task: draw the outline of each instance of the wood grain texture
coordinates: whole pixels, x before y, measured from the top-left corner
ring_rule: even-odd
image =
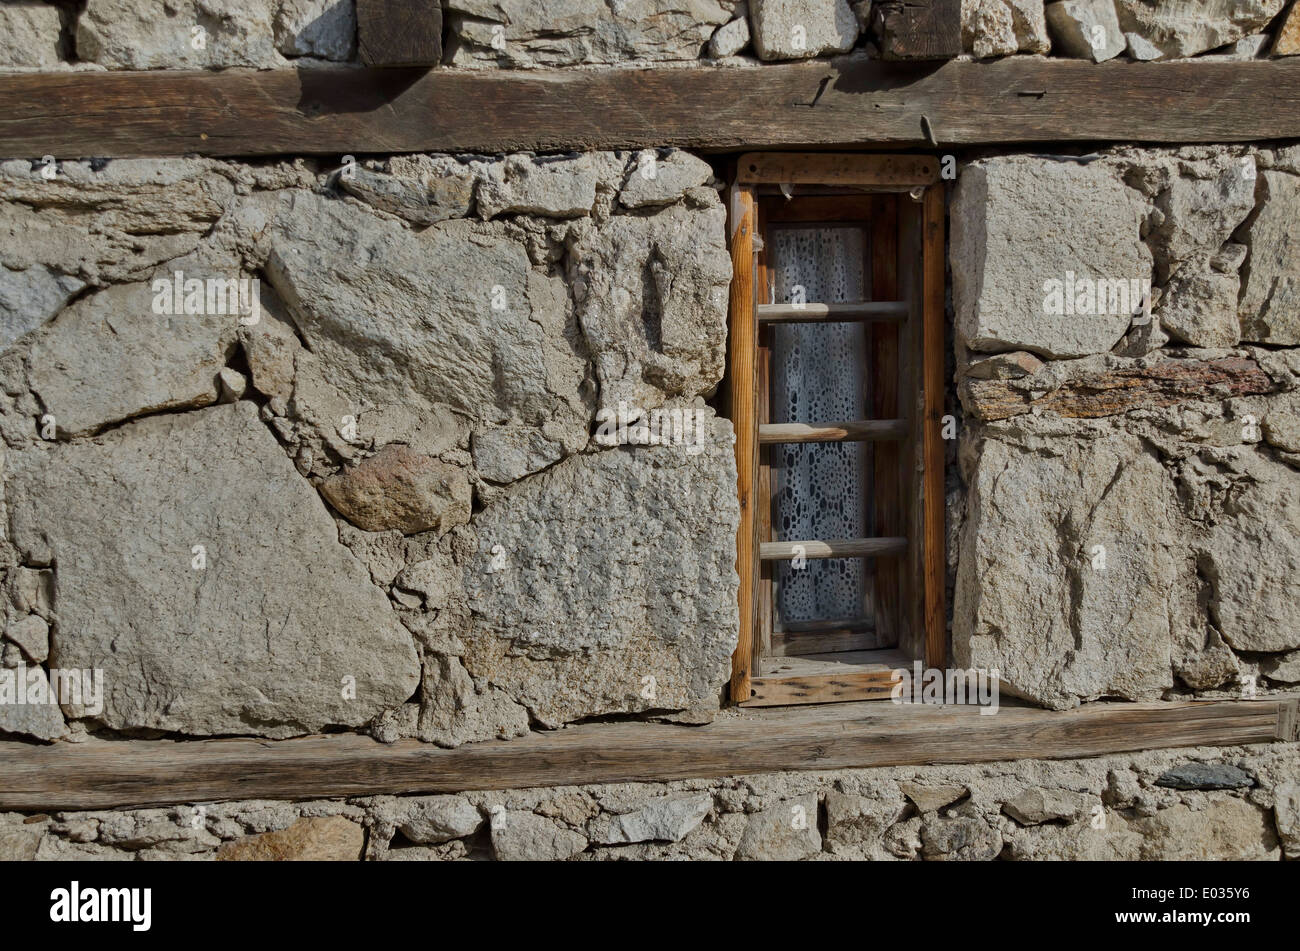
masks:
[[[908,430],[908,421],[899,419],[872,419],[874,420],[844,421],[817,424],[795,423],[759,424],[759,444],[772,444],[894,440],[904,438]]]
[[[358,51],[361,61],[369,66],[401,66],[438,65],[442,55],[442,9],[440,0],[356,0]]]
[[[962,53],[961,30],[961,0],[877,0],[871,9],[875,33],[879,40],[883,56],[889,59],[950,59]]]
[[[237,799],[302,799],[390,794],[439,793],[538,786],[705,778],[783,770],[821,770],[880,766],[983,762],[1027,758],[1062,759],[1184,746],[1227,746],[1274,741],[1284,716],[1294,723],[1296,698],[1280,697],[1252,701],[1143,703],[1092,703],[1066,713],[1003,705],[995,715],[980,715],[975,707],[849,703],[742,712],[699,727],[652,723],[591,723],[507,741],[489,741],[447,750],[409,739],[390,744],[351,734],[284,740],[99,740],[43,746],[6,741],[0,759],[0,810],[46,811],[171,805]]]
[[[728,225],[733,273],[729,301],[728,388],[731,417],[736,435],[735,450],[740,518],[737,534],[739,637],[732,659],[731,695],[734,702],[743,701],[751,695],[750,680],[760,638],[756,637],[759,607],[759,570],[755,492],[758,480],[758,466],[756,362],[757,358],[757,322],[754,317],[754,239],[756,223],[756,197],[751,186],[732,186]]]
[[[1252,62],[1104,63],[1016,56],[994,62],[894,63],[847,57],[836,60],[743,68],[616,69],[532,71],[377,68],[208,72],[186,71],[27,73],[0,76],[0,156],[75,158],[185,155],[368,154],[416,151],[486,152],[675,146],[718,150],[870,144],[880,148],[925,145],[924,116],[940,146],[1044,142],[1221,142],[1300,138],[1300,58]]]
[[[764,542],[759,547],[760,557],[764,560],[789,560],[795,558],[798,548],[803,556],[810,559],[867,557],[885,556],[902,554],[908,547],[908,540],[903,537],[872,537],[852,539],[780,541]]]
[[[934,183],[939,180],[939,164],[936,157],[923,155],[866,155],[849,153],[786,152],[774,153],[753,152],[740,156],[737,161],[737,181],[747,184],[767,183],[776,184],[812,184],[826,186],[875,186],[890,190],[905,190]]]
[[[923,526],[921,541],[923,572],[925,653],[927,667],[947,668],[945,485],[945,456],[941,432],[944,409],[945,321],[945,244],[944,185],[938,184],[927,189],[923,197],[922,241],[923,245],[923,319],[921,350],[921,376],[923,403],[918,436],[922,444],[923,476],[922,496]]]

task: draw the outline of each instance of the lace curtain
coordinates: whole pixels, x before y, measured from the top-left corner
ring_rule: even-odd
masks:
[[[858,322],[782,324],[774,327],[772,357],[773,421],[811,423],[861,419],[869,416],[865,326]],[[867,536],[866,482],[870,460],[869,442],[774,445],[772,456],[775,495],[773,531],[777,540],[853,538]],[[801,298],[808,302],[831,303],[869,299],[869,289],[864,281],[865,231],[858,227],[774,228],[769,256],[774,301],[785,303]],[[862,559],[810,559],[802,569],[781,561],[776,567],[777,607],[784,622],[862,618],[867,602],[865,564]]]

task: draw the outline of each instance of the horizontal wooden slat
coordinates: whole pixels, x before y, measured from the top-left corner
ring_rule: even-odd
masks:
[[[889,556],[903,554],[909,545],[905,537],[878,537],[872,538],[762,542],[760,546],[760,559],[766,561],[789,560],[801,553],[803,557],[811,559]]]
[[[844,421],[819,424],[789,423],[763,424],[759,426],[759,443],[764,444],[894,440],[905,438],[909,429],[907,421],[901,419]]]
[[[410,739],[387,744],[359,735],[316,736],[293,740],[233,739],[194,741],[97,739],[46,746],[6,741],[0,756],[0,810],[45,811],[169,805],[236,799],[305,799],[702,778],[783,770],[820,770],[937,763],[967,763],[1030,758],[1061,759],[1184,746],[1225,746],[1269,742],[1295,727],[1295,698],[1222,702],[1092,703],[1065,713],[1003,705],[995,715],[980,715],[975,707],[849,703],[749,711],[701,727],[641,722],[578,724],[559,731],[445,749]]]
[[[673,146],[721,150],[855,145],[929,147],[926,125],[941,148],[981,144],[1045,142],[1225,142],[1300,138],[1300,59],[1246,62],[1107,63],[1011,56],[996,62],[892,63],[860,57],[738,68],[543,70],[528,71],[378,68],[192,71],[17,73],[0,77],[0,157],[124,157],[180,155],[367,154],[418,151],[484,152]]]
[[[848,303],[762,304],[756,305],[756,312],[760,323],[787,322],[816,322],[865,321],[896,322],[907,318],[910,305],[905,301],[868,301]]]
[[[939,163],[936,157],[923,155],[873,155],[834,153],[755,153],[743,154],[737,161],[737,181],[750,184],[765,183],[869,186],[888,191],[903,191],[932,184],[939,180]]]
[[[911,667],[911,660],[897,649],[846,651],[799,656],[764,658],[758,673],[751,681],[751,697],[742,704],[747,707],[786,706],[800,704],[842,702],[889,699],[896,683],[895,670]]]

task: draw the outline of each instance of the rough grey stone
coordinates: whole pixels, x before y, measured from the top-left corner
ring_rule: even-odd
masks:
[[[465,665],[476,680],[497,685],[547,727],[594,715],[648,710],[717,709],[720,686],[726,682],[738,627],[735,613],[734,528],[738,514],[729,423],[713,419],[703,430],[707,445],[622,448],[574,457],[508,488],[474,520],[475,548],[462,562],[472,618],[463,631]]]
[[[448,0],[446,7],[449,32],[447,61],[456,66],[499,66],[507,68],[530,68],[645,61],[697,60],[715,28],[730,20],[734,3],[727,0],[644,0],[614,4],[598,0],[566,0],[562,3],[537,4],[534,0]]]
[[[906,810],[906,803],[900,797],[878,796],[865,796],[828,791],[825,798],[827,829],[824,844],[829,853],[851,859],[889,860],[898,856],[886,846],[885,837],[889,831],[898,829],[897,823]]]
[[[54,564],[58,620],[51,651],[60,666],[105,670],[104,711],[96,720],[116,729],[151,728],[194,734],[254,734],[280,737],[316,731],[333,724],[358,726],[410,697],[417,684],[417,663],[411,640],[356,560],[337,541],[337,529],[319,499],[295,471],[249,402],[239,402],[175,416],[158,416],[126,425],[99,440],[18,457],[8,485],[15,543],[29,560]]]
[[[1002,847],[1002,837],[1000,831],[981,818],[972,815],[942,816],[938,814],[930,814],[922,819],[920,833],[922,853],[928,861],[988,861],[996,858]]]
[[[636,811],[605,817],[604,821],[596,821],[587,831],[592,841],[603,844],[613,844],[658,841],[679,842],[698,827],[713,806],[712,795],[704,793],[699,795],[657,798]]]
[[[722,58],[738,54],[751,43],[751,34],[747,11],[747,3],[743,2],[737,6],[735,18],[721,26],[714,32],[709,42],[709,54],[715,58]]]
[[[4,637],[18,645],[27,659],[35,663],[43,663],[49,655],[49,626],[42,617],[32,614],[12,621],[4,629]]]
[[[949,805],[966,795],[968,791],[965,786],[949,784],[934,786],[911,782],[900,783],[900,791],[912,801],[918,810],[923,813],[936,811]]]
[[[1150,253],[1138,235],[1145,207],[1136,193],[1124,185],[1116,171],[1097,161],[1087,165],[1025,156],[1008,156],[979,161],[962,169],[951,211],[953,296],[958,336],[972,351],[1025,350],[1056,358],[1109,351],[1128,331],[1133,313],[1111,307],[1108,295],[1098,292],[1089,315],[1048,312],[1066,309],[1049,300],[1048,281],[1080,280],[1131,283],[1150,279]]]
[[[1090,807],[1098,800],[1084,794],[1066,790],[1059,790],[1031,787],[1003,804],[1003,811],[1023,825],[1038,825],[1046,822],[1062,820],[1072,822],[1089,815]]]
[[[311,355],[298,352],[294,407],[345,457],[354,452],[338,434],[342,416],[357,415],[358,435],[365,439],[373,428],[362,408],[377,416],[398,414],[409,423],[391,428],[386,437],[434,455],[434,447],[421,446],[409,430],[455,413],[471,421],[536,427],[571,452],[586,446],[590,413],[584,393],[585,355],[563,281],[531,266],[522,245],[506,236],[502,225],[459,219],[440,222],[415,235],[401,222],[379,218],[359,206],[299,192],[273,215],[267,275],[284,300]]]
[[[470,520],[471,492],[467,476],[462,468],[416,453],[404,445],[395,443],[387,446],[355,467],[324,481],[320,487],[321,493],[331,506],[356,526],[370,532],[394,530],[409,534],[436,530],[440,535]]]
[[[29,332],[41,326],[62,309],[72,297],[87,286],[80,279],[53,271],[41,265],[13,271],[0,265],[0,352]]]
[[[114,69],[193,69],[235,67],[276,68],[288,65],[277,50],[273,22],[279,0],[169,0],[165,7],[156,0],[88,0],[76,23],[77,59]]]
[[[1001,690],[1059,709],[1102,696],[1154,699],[1171,684],[1170,653],[1175,621],[1186,609],[1186,570],[1174,516],[1172,486],[1154,452],[1133,436],[1117,434],[1078,440],[1035,438],[1019,445],[986,438],[968,481],[967,515],[961,538],[954,610],[953,650],[958,666],[1001,670]]]
[[[581,324],[594,357],[602,408],[615,411],[621,401],[636,409],[652,409],[662,404],[666,396],[709,395],[723,376],[726,318],[731,265],[725,245],[725,212],[715,195],[713,204],[697,211],[679,203],[647,216],[615,216],[599,228],[588,219],[576,223],[569,233],[569,279]]]
[[[516,430],[504,427],[479,431],[472,440],[474,465],[482,478],[499,483],[508,483],[538,471],[560,460],[563,456],[563,447],[547,438],[537,429]]]
[[[1198,565],[1208,587],[1210,617],[1234,651],[1285,651],[1300,648],[1300,483],[1291,467],[1247,450],[1212,454],[1189,460],[1180,473],[1185,503],[1192,514],[1212,519],[1206,538],[1197,548]]]
[[[1292,346],[1300,343],[1300,252],[1295,231],[1295,222],[1300,219],[1300,176],[1276,170],[1265,170],[1258,173],[1256,209],[1238,233],[1238,237],[1249,249],[1249,255],[1242,269],[1242,286],[1239,309],[1243,341]]]
[[[1166,58],[1191,56],[1232,43],[1263,28],[1282,8],[1284,0],[1203,0],[1194,4],[1171,0],[1113,0],[1120,25],[1125,33],[1137,34],[1158,50]]]
[[[356,20],[354,0],[278,0],[273,23],[276,46],[280,53],[289,58],[306,56],[324,60],[347,61],[354,58],[356,49]]]
[[[1053,49],[1062,55],[1102,62],[1113,58],[1126,50],[1126,41],[1112,0],[1059,0],[1047,4],[1045,8],[1046,21],[1050,29]]]
[[[1184,790],[1219,790],[1245,788],[1255,785],[1255,780],[1245,771],[1229,764],[1218,763],[1188,762],[1162,773],[1155,781],[1155,785],[1170,788]]]
[[[507,811],[502,809],[494,812],[490,824],[492,847],[497,859],[504,861],[562,861],[573,857],[587,848],[588,842],[583,835],[552,820],[529,812]]]
[[[31,343],[29,381],[47,412],[54,415],[60,435],[81,435],[136,416],[159,411],[201,407],[217,401],[219,373],[234,351],[240,317],[215,314],[160,314],[152,312],[153,291],[148,283],[114,285],[70,306],[36,336]]]
[[[46,833],[48,822],[26,824],[21,821],[0,824],[0,862],[22,862],[34,860],[40,844]],[[24,817],[14,817],[20,820]]]
[[[507,739],[528,734],[531,726],[528,709],[504,689],[490,682],[476,683],[460,657],[431,652],[424,660],[421,703],[415,725],[415,734],[422,740],[447,747],[489,739]]]
[[[67,734],[67,728],[59,703],[47,702],[51,695],[50,683],[45,670],[40,667],[21,664],[15,669],[0,666],[0,680],[3,692],[14,691],[14,697],[5,697],[5,702],[0,703],[0,734],[11,733],[46,741],[58,740]]]
[[[426,226],[450,218],[465,217],[473,204],[475,177],[472,165],[459,162],[449,156],[397,156],[389,162],[389,173],[378,172],[359,165],[346,168],[339,173],[339,184],[344,190],[375,208],[394,214],[420,226]]]
[[[630,209],[670,204],[679,200],[688,189],[703,185],[712,178],[712,170],[707,162],[687,152],[674,149],[665,156],[659,157],[654,150],[644,150],[637,154],[630,166],[626,180],[619,193],[619,202]]]
[[[820,852],[822,848],[822,840],[818,825],[818,799],[816,794],[809,794],[777,804],[750,815],[736,852],[736,860],[792,861],[807,858]]]
[[[851,50],[858,37],[860,24],[846,0],[750,0],[749,17],[755,51],[762,60],[785,60],[811,58]]]
[[[1275,791],[1275,800],[1274,811],[1276,827],[1286,858],[1293,861],[1300,858],[1300,783],[1288,782],[1278,786]]]
[[[590,213],[595,203],[597,184],[617,178],[624,164],[609,153],[585,153],[576,157],[542,157],[525,154],[513,154],[498,162],[480,166],[477,171],[478,181],[475,194],[478,216],[487,219],[503,214],[528,214],[559,218],[581,217]]]
[[[395,823],[405,837],[416,843],[436,844],[474,834],[484,822],[481,812],[461,796],[435,796],[399,800]]]
[[[47,68],[60,63],[61,16],[59,8],[37,2],[22,3],[10,1],[0,5],[0,67],[36,67]]]
[[[1267,658],[1261,666],[1262,673],[1270,679],[1284,683],[1300,683],[1300,650],[1297,650]]]
[[[1023,53],[1046,53],[1050,50],[1043,0],[961,0],[962,37],[964,49],[980,59]]]

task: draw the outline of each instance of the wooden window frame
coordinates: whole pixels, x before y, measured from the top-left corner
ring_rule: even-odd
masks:
[[[902,661],[922,660],[926,667],[944,668],[947,660],[943,449],[941,435],[944,389],[944,191],[934,156],[833,153],[747,153],[737,160],[735,180],[730,192],[728,229],[733,267],[730,308],[728,400],[736,433],[736,456],[741,517],[737,535],[739,638],[732,662],[731,700],[747,707],[888,698],[896,681],[891,671]],[[804,306],[798,316],[843,317],[848,310],[874,327],[885,321],[898,322],[898,336],[870,333],[876,348],[897,339],[897,406],[875,394],[872,409],[888,417],[870,421],[875,428],[903,421],[907,429],[887,453],[901,485],[886,488],[900,492],[903,550],[894,537],[876,537],[847,550],[855,554],[898,555],[879,561],[885,592],[897,592],[897,604],[882,615],[897,625],[898,649],[889,660],[857,666],[842,664],[785,673],[764,662],[762,635],[771,611],[768,585],[763,580],[763,561],[779,553],[765,538],[768,495],[760,459],[760,425],[764,422],[767,394],[761,391],[760,321],[796,317],[781,305],[757,305],[756,268],[759,188],[806,185],[840,188],[864,195],[897,193],[898,270],[895,303],[872,301],[860,305]],[[915,480],[903,478],[914,466]]]

